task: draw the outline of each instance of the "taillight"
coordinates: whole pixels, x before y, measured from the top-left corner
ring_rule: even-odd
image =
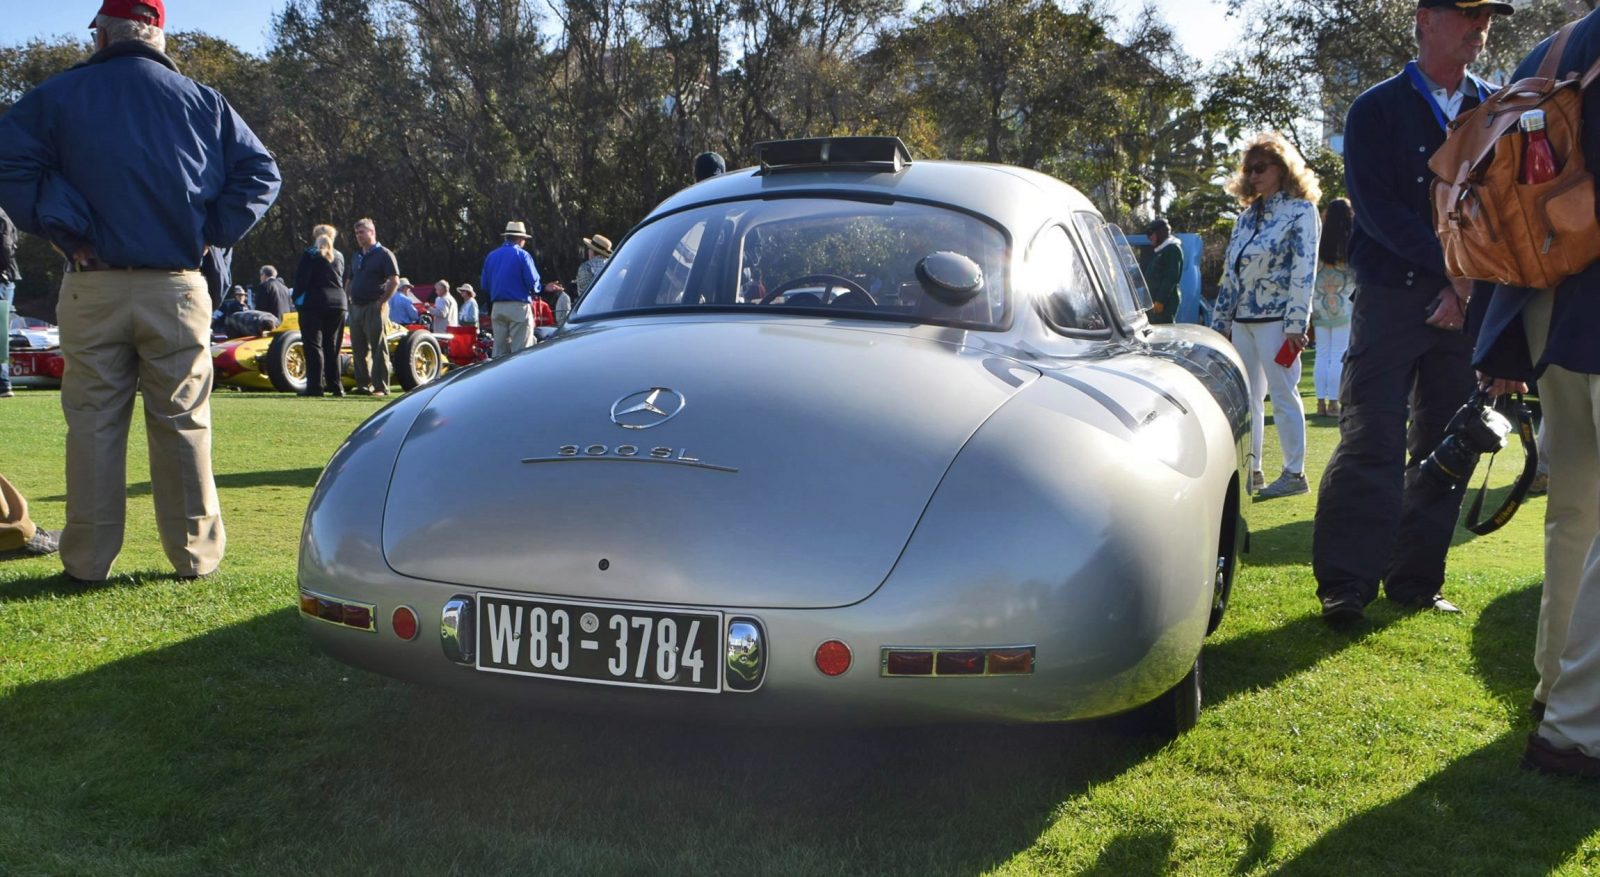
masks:
[[[850,668],[852,660],[850,649],[845,643],[837,640],[829,640],[818,646],[815,655],[815,663],[819,671],[830,677],[840,676]]]
[[[418,630],[418,620],[415,611],[407,606],[400,606],[394,610],[391,619],[391,628],[395,635],[403,640],[410,641],[416,637]]]
[[[306,616],[344,627],[376,633],[376,606],[317,593],[302,589],[298,595],[299,611]]]
[[[1035,646],[1009,646],[985,648],[891,647],[881,648],[880,674],[886,677],[946,677],[969,676],[1022,675],[1034,673]]]

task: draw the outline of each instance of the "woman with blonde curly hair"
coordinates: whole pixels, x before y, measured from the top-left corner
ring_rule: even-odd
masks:
[[[1302,494],[1309,490],[1304,471],[1306,438],[1305,411],[1297,388],[1301,373],[1300,352],[1308,345],[1307,326],[1315,277],[1320,226],[1316,203],[1322,195],[1317,180],[1295,148],[1277,133],[1262,133],[1248,142],[1238,174],[1230,182],[1227,189],[1242,205],[1226,252],[1224,272],[1212,315],[1212,327],[1230,338],[1244,362],[1251,393],[1253,467],[1248,488],[1264,499]],[[1274,418],[1283,455],[1282,475],[1266,486],[1261,461],[1264,437],[1265,400],[1270,391],[1274,406]]]

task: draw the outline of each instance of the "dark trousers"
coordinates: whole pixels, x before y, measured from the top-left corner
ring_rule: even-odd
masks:
[[[1470,363],[1471,341],[1465,334],[1426,326],[1426,313],[1438,290],[1362,286],[1356,292],[1352,315],[1351,336],[1341,387],[1340,441],[1321,480],[1313,530],[1313,565],[1320,597],[1354,592],[1366,603],[1377,597],[1380,579],[1391,600],[1409,601],[1438,594],[1444,580],[1445,558],[1453,535],[1465,489],[1441,490],[1424,480],[1417,466],[1441,442],[1447,422],[1472,394],[1476,380]]]
[[[347,312],[342,309],[307,307],[300,311],[300,324],[307,371],[306,392],[316,394],[325,392],[342,392],[340,369],[340,350]]]

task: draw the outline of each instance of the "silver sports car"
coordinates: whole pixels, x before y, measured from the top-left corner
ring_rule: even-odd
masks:
[[[1014,167],[912,160],[898,138],[832,138],[762,144],[759,166],[716,177],[671,196],[630,232],[566,326],[549,342],[411,391],[360,426],[330,462],[307,512],[298,567],[299,609],[313,640],[340,661],[404,679],[529,699],[557,708],[756,722],[1058,722],[1141,709],[1154,726],[1175,735],[1193,724],[1200,708],[1201,642],[1222,618],[1245,534],[1243,480],[1250,415],[1241,364],[1228,342],[1203,327],[1148,325],[1149,296],[1123,237],[1078,191],[1050,177]]]

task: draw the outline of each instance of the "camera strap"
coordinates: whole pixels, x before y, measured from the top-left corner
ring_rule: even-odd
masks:
[[[1499,529],[1509,522],[1526,498],[1537,471],[1538,453],[1533,427],[1531,409],[1524,403],[1522,395],[1516,394],[1513,407],[1519,435],[1525,455],[1524,467],[1501,506],[1487,520],[1480,520],[1484,497],[1487,491],[1489,475],[1495,455],[1491,456],[1483,481],[1468,512],[1466,529],[1477,535],[1486,535]]]

